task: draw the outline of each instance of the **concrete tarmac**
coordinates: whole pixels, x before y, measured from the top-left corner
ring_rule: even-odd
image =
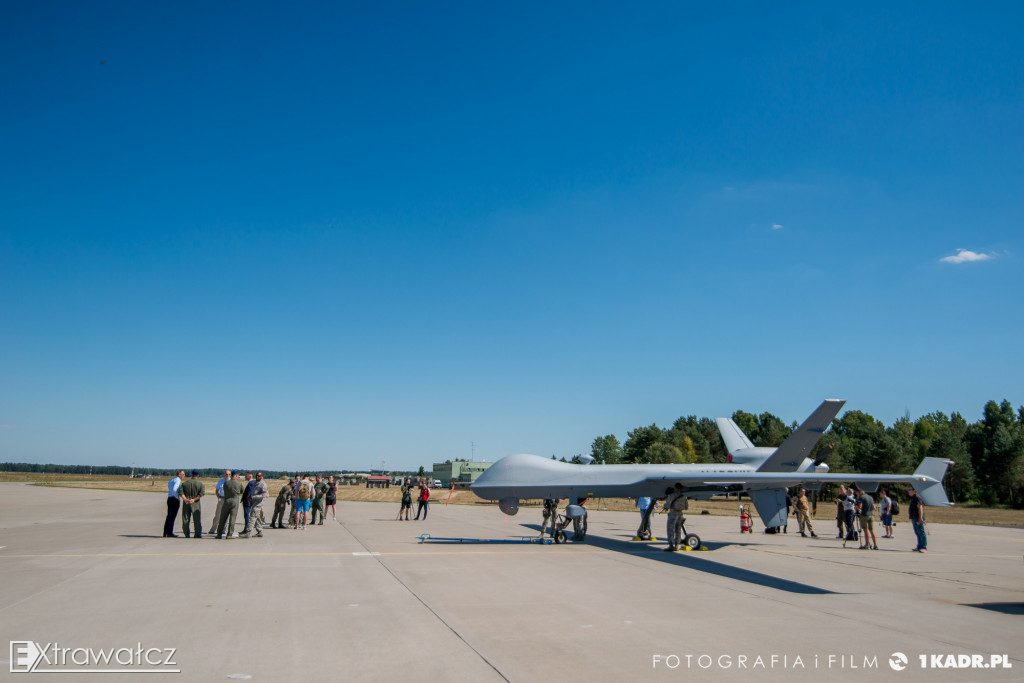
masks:
[[[831,519],[816,520],[819,539],[740,533],[738,518],[690,516],[686,527],[703,538],[709,552],[665,553],[664,544],[631,542],[640,515],[591,508],[587,543],[559,545],[421,542],[416,538],[505,539],[537,535],[541,514],[533,508],[507,518],[494,506],[446,506],[432,501],[427,521],[396,521],[397,505],[339,502],[339,519],[303,531],[266,529],[264,539],[162,538],[165,498],[156,494],[0,484],[0,641],[29,641],[49,650],[34,660],[38,680],[101,680],[102,673],[51,673],[64,647],[65,669],[102,668],[75,662],[97,651],[175,648],[169,665],[161,652],[148,655],[153,666],[133,659],[116,681],[174,679],[201,681],[591,680],[804,680],[993,681],[1024,680],[1024,529],[930,525],[928,555],[913,553],[914,535],[904,516],[877,552],[842,547]],[[14,647],[0,667],[3,680],[20,680],[22,664]],[[666,517],[657,515],[654,533],[662,534]]]

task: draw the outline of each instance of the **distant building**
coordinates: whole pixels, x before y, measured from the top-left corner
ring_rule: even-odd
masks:
[[[494,463],[489,462],[473,461],[459,461],[433,464],[433,478],[441,480],[443,487],[449,487],[453,479],[456,483],[468,484],[474,481]]]

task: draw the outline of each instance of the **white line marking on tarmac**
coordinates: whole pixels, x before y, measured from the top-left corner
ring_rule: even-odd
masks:
[[[381,554],[378,552],[352,552],[353,557],[354,556],[378,556]]]

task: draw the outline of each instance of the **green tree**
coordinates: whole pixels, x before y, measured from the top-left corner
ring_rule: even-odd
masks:
[[[741,430],[745,434],[754,442],[753,435],[757,435],[758,427],[757,417],[742,410],[738,410],[732,415],[732,419]]]
[[[781,445],[785,440],[792,433],[792,429],[786,426],[779,417],[767,412],[763,412],[757,419],[757,424],[756,428],[752,434],[748,432],[752,442],[757,446],[762,447],[776,447]]]
[[[613,435],[608,435],[595,438],[592,444],[591,453],[595,460],[607,464],[615,464],[622,461],[623,454],[623,450],[617,438]]]
[[[711,446],[701,427],[701,422],[694,416],[678,418],[666,435],[667,441],[681,450],[687,462],[712,462]],[[688,460],[687,449],[692,450],[694,459]]]
[[[1021,430],[1015,425],[999,424],[994,431],[991,443],[987,446],[985,456],[986,472],[989,478],[988,483],[998,500],[1018,507],[1023,501],[1021,495],[1024,484],[1024,441],[1021,437]]]
[[[623,452],[622,461],[626,463],[643,463],[648,462],[646,452],[653,444],[663,441],[664,432],[653,423],[649,426],[636,428],[628,433],[626,442],[623,446]]]
[[[870,465],[876,458],[885,434],[885,428],[883,424],[871,416],[860,411],[848,411],[839,419],[833,421],[833,433],[836,438],[836,448],[833,454],[833,462],[837,467],[829,466],[834,471],[848,471],[871,472]]]
[[[683,454],[680,449],[671,444],[662,442],[656,442],[649,446],[644,453],[644,462],[648,463],[667,464],[678,464],[683,462]]]
[[[917,443],[914,438],[914,426],[910,421],[908,416],[899,419],[892,427],[887,429],[876,450],[868,459],[869,467],[866,471],[889,473],[900,473],[913,469]]]
[[[951,500],[955,502],[964,502],[975,499],[975,477],[973,467],[964,441],[956,436],[953,430],[947,428],[931,440],[927,456],[952,460],[954,464],[950,468],[945,484]]]

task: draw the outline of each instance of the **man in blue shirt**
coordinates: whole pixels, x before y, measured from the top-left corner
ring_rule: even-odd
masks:
[[[636,539],[643,540],[647,540],[651,538],[650,521],[650,516],[647,510],[653,506],[653,501],[651,497],[639,497],[636,502],[636,506],[641,515],[641,523],[638,529]]]
[[[185,475],[184,470],[178,470],[175,478],[168,481],[167,514],[165,521],[163,537],[174,537],[178,536],[174,532],[174,525],[180,505],[180,501],[179,490]]]

